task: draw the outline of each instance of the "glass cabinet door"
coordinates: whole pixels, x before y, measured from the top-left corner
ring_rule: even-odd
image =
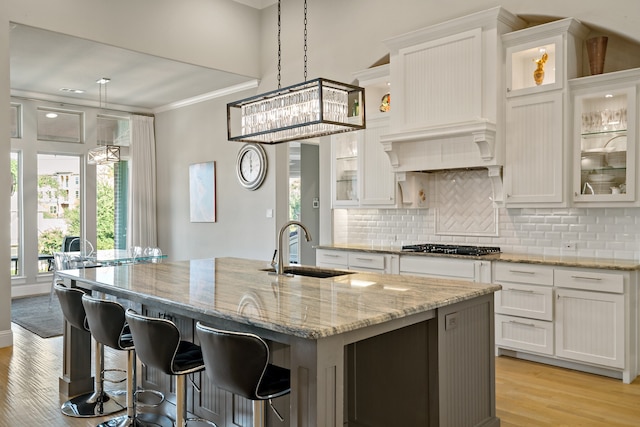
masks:
[[[359,198],[358,191],[358,136],[359,132],[349,132],[333,136],[334,170],[334,206],[349,206],[357,204]]]
[[[635,143],[633,139],[635,124],[633,120],[635,112],[635,88],[623,88],[621,89],[603,90],[596,93],[576,97],[574,126],[577,134],[578,156],[579,163],[575,166],[574,185],[575,201],[634,201],[635,151]]]

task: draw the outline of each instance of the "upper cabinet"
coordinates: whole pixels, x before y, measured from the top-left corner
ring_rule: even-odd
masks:
[[[381,136],[389,133],[389,123],[391,112],[391,101],[389,71],[389,65],[387,64],[355,73],[359,85],[365,88],[365,98],[367,117],[367,127],[363,130],[333,136],[333,154],[334,192],[333,203],[334,207],[383,207],[395,204],[396,183],[393,171],[380,141]]]
[[[404,172],[483,167],[492,168],[492,176],[499,177],[503,160],[503,145],[497,127],[499,113],[503,110],[496,97],[504,75],[500,35],[524,26],[524,22],[504,9],[497,7],[402,35],[385,41],[390,50],[391,66],[391,81],[393,89],[391,132],[381,138],[395,172]]]
[[[506,34],[501,37],[505,51],[505,76],[503,101],[505,105],[505,157],[504,178],[505,206],[510,207],[544,206],[549,207],[566,206],[566,191],[569,174],[567,163],[570,153],[570,144],[565,143],[570,137],[570,127],[565,124],[568,101],[567,80],[578,76],[578,66],[582,59],[582,42],[589,30],[573,18],[568,18]]]
[[[573,160],[573,198],[576,205],[587,204],[591,206],[635,206],[639,200],[636,193],[637,175],[637,93],[640,82],[640,68],[576,79],[569,82],[573,98],[573,139],[574,143]]]

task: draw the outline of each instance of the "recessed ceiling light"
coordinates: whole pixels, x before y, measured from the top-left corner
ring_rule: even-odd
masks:
[[[47,112],[45,116],[48,118],[54,118],[58,117],[58,114],[57,114],[53,112],[49,112],[48,114]]]
[[[85,91],[80,89],[62,88],[60,88],[59,91],[72,93],[79,94],[84,93]]]
[[[612,98],[613,96],[614,95],[609,93],[605,95],[605,98]]]

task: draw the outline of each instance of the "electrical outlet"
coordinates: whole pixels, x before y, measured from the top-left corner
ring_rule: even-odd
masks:
[[[455,313],[451,313],[447,315],[445,315],[445,330],[451,330],[457,328],[458,324],[458,314],[457,312]]]
[[[566,250],[576,250],[577,248],[576,242],[572,241],[566,241],[562,243],[562,248]]]

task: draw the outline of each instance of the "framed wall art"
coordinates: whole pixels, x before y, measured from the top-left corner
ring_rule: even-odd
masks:
[[[189,166],[189,183],[190,205],[190,222],[216,222],[216,191],[215,168],[215,162],[206,162],[193,164]]]

